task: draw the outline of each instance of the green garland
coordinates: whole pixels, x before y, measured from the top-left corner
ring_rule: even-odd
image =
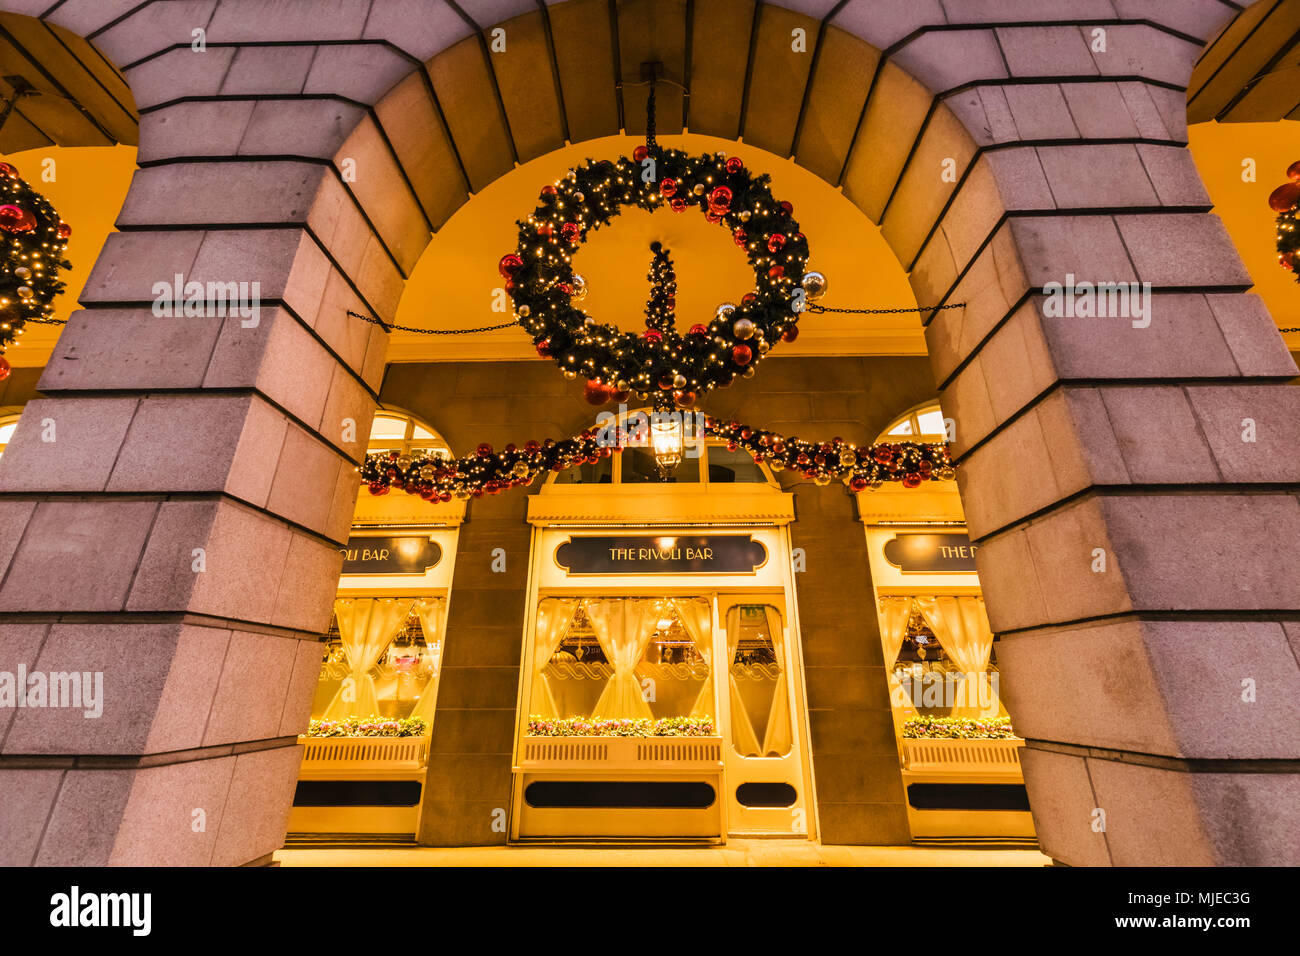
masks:
[[[565,440],[528,441],[521,447],[509,443],[500,453],[484,442],[473,454],[456,459],[427,455],[408,455],[395,451],[368,455],[358,471],[372,495],[384,495],[394,487],[436,503],[498,494],[512,488],[530,485],[540,474],[593,463],[641,442],[640,428],[630,425],[624,428],[596,426]],[[954,474],[946,443],[888,442],[859,447],[838,437],[817,443],[703,416],[705,436],[725,441],[729,450],[745,449],[756,462],[764,462],[774,471],[791,470],[821,486],[839,480],[854,492],[876,487],[894,480],[912,489],[929,480],[953,480]],[[665,415],[700,415],[674,412]]]

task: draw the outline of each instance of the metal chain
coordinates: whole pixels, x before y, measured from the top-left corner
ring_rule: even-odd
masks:
[[[398,325],[384,322],[374,317],[348,310],[346,315],[377,325],[390,332],[399,331],[433,335],[460,335],[499,330],[512,327],[518,324],[516,320],[496,325],[466,329],[429,329]]]
[[[825,307],[810,303],[805,306],[806,311],[818,313],[865,314],[892,314],[916,312],[924,312],[965,307],[965,303],[954,303],[929,307],[871,308],[862,309]]]

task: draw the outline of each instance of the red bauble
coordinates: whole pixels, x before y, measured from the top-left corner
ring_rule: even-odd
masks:
[[[693,406],[697,399],[697,393],[693,390],[679,390],[674,392],[673,396],[674,402],[679,408],[688,408]]]
[[[581,235],[581,228],[576,222],[567,222],[562,225],[561,230],[563,237],[571,243],[577,243]]]
[[[643,340],[658,342],[662,340],[663,336],[659,330],[655,329],[647,329],[642,335]]]
[[[536,455],[542,446],[535,440],[530,440],[525,443],[524,449],[527,455]]]
[[[663,196],[671,198],[675,195],[677,188],[677,183],[675,179],[671,178],[664,178],[660,184],[660,191]]]
[[[781,250],[786,245],[786,236],[780,233],[776,233],[768,238],[767,247],[770,253],[775,253]]]
[[[671,200],[669,204],[671,209],[675,212],[682,212],[686,210],[687,204],[685,200],[679,197]]]
[[[1297,266],[1300,265],[1300,257],[1297,257],[1296,253],[1290,252],[1279,254],[1278,261],[1281,266],[1289,271],[1297,271]]]
[[[649,148],[645,145],[638,145],[633,151],[633,159],[639,163],[645,160],[649,155]]]
[[[0,176],[7,178],[19,178],[19,173],[16,167],[8,163],[0,163]]]
[[[729,157],[726,162],[726,169],[728,173],[735,174],[740,172],[743,168],[743,162],[737,157]]]
[[[751,307],[757,303],[757,296],[753,293],[746,293],[741,300],[742,306]]]
[[[776,279],[782,278],[785,273],[784,266],[779,264],[771,267],[768,271],[769,278]]]
[[[488,443],[485,442],[478,445],[476,449],[476,452],[479,457],[490,457],[493,453],[493,447]]]
[[[783,201],[779,204],[781,208],[786,215],[793,215],[793,207],[791,203],[787,201]]]
[[[516,271],[523,266],[523,259],[513,252],[502,257],[499,263],[499,272],[502,277],[508,279],[512,277]],[[0,214],[2,214],[2,208],[0,208]]]
[[[714,224],[722,222],[723,217],[723,212],[713,208],[709,208],[705,213],[706,221]]]
[[[554,230],[551,224],[547,223],[540,224],[537,229],[538,234],[549,239],[553,234]]]
[[[371,494],[377,496],[388,494],[390,490],[389,485],[385,482],[374,481],[369,483],[368,487]]]
[[[744,229],[738,226],[733,232],[733,240],[737,246],[743,247],[747,241],[747,235]]]
[[[589,380],[584,389],[584,397],[590,404],[599,406],[608,403],[611,397],[611,390],[602,382],[595,380]]]
[[[707,328],[701,324],[695,324],[690,327],[688,334],[702,336],[707,335]]]
[[[799,333],[798,326],[792,325],[786,328],[781,334],[782,341],[789,343],[794,342],[797,338]]]
[[[753,351],[749,346],[741,344],[735,346],[732,351],[732,359],[735,364],[741,366],[745,366],[749,364],[753,357]]]
[[[11,364],[2,356],[0,356],[0,382],[8,378],[11,372]]]
[[[855,492],[860,492],[866,489],[869,483],[867,478],[857,475],[850,479],[849,488]]]
[[[1289,166],[1286,172],[1286,174],[1292,182],[1300,183],[1300,161],[1296,161]]]
[[[23,233],[30,232],[35,225],[35,220],[30,213],[14,205],[2,205],[0,209],[0,228],[11,233]]]
[[[710,192],[708,199],[708,203],[711,208],[723,211],[729,209],[733,196],[732,190],[726,186],[718,186]]]
[[[61,240],[66,240],[70,238],[71,232],[71,228],[69,224],[60,220],[57,227],[56,232],[57,237]]]
[[[621,403],[627,402],[630,396],[630,392],[625,389],[623,390],[618,390],[613,392],[611,397],[614,402]]]
[[[1300,202],[1300,183],[1290,182],[1275,189],[1270,195],[1268,201],[1270,208],[1276,212],[1285,212]],[[4,211],[7,207],[0,207],[0,217],[3,217]],[[0,226],[5,225],[0,218]]]
[[[891,447],[887,445],[883,445],[875,449],[874,456],[875,460],[878,464],[887,465],[891,463],[893,459],[893,451]]]
[[[552,354],[549,339],[546,339],[537,343],[536,348],[538,355],[543,358],[549,358]]]
[[[908,472],[903,476],[902,483],[905,488],[913,489],[917,487],[922,483],[923,479],[919,473],[913,472]]]
[[[573,287],[568,283],[559,283],[558,286],[559,290],[566,295],[573,295]]]
[[[558,193],[558,188],[554,185],[549,184],[541,188],[541,195],[548,197],[556,196]]]

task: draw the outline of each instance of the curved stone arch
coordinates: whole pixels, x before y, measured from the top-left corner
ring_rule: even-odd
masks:
[[[972,0],[887,3],[754,5],[737,131],[756,141],[790,127],[790,149],[833,170],[837,153],[807,137],[843,145],[838,184],[883,228],[923,302],[966,302],[928,318],[927,338],[945,412],[956,418],[959,476],[994,626],[1003,636],[1012,707],[1027,737],[1026,775],[1043,848],[1067,863],[1284,862],[1293,809],[1282,798],[1295,715],[1277,704],[1220,713],[1183,689],[1211,679],[1206,654],[1280,681],[1278,699],[1300,678],[1285,651],[1300,593],[1253,545],[1259,535],[1298,531],[1295,484],[1294,366],[1256,298],[1185,153],[1184,89],[1200,44],[1233,11],[1215,0],[1173,12],[1140,0],[1098,0],[1081,26],[1079,4],[1036,3],[1033,23]],[[348,308],[389,318],[429,232],[456,208],[427,189],[443,174],[474,189],[548,141],[513,135],[510,98],[479,27],[441,3],[298,2],[264,15],[251,0],[196,0],[129,7],[70,0],[49,13],[123,65],[142,115],[141,173],[43,381],[42,415],[100,424],[98,445],[76,431],[52,451],[21,426],[0,468],[0,518],[16,529],[0,594],[0,610],[27,612],[18,640],[36,661],[60,648],[115,647],[115,663],[133,673],[132,712],[80,740],[86,753],[170,756],[146,768],[121,757],[110,800],[96,795],[96,771],[41,769],[22,778],[32,837],[11,850],[17,862],[243,862],[264,858],[281,840],[319,633],[324,628],[357,483],[354,470],[383,369],[384,331],[345,316]],[[1070,274],[1153,283],[1153,334],[1137,339],[1120,323],[1083,330],[1045,316],[1039,289]],[[251,330],[229,319],[196,322],[183,338],[148,310],[154,277],[177,272],[197,281],[258,281],[270,306]],[[820,116],[822,70],[869,55],[857,43],[880,50],[860,107]],[[809,31],[808,82],[796,99],[760,62],[790,28]],[[159,833],[149,821],[177,796],[214,809],[214,827],[190,843]],[[4,754],[60,753],[65,734],[29,714],[10,722]],[[518,26],[563,17],[568,6],[465,2],[463,10]],[[469,83],[469,107],[500,122],[470,143],[438,84]],[[99,566],[70,574],[51,543],[75,525]],[[198,577],[175,565],[195,542],[245,562]],[[1232,556],[1249,589],[1196,562],[1207,546]],[[1243,416],[1264,422],[1256,457],[1233,445]],[[907,130],[889,163],[852,144]],[[692,87],[733,89],[735,79],[695,72]],[[622,125],[634,132],[637,109],[623,86]],[[650,49],[633,25],[616,31],[631,49]],[[255,701],[242,676],[255,670],[268,690]],[[1109,575],[1088,570],[1097,548],[1110,556]],[[451,130],[441,153],[421,133]],[[952,154],[954,182],[930,173]],[[743,25],[734,3],[708,6]],[[191,30],[202,28],[207,50],[190,49]],[[63,612],[87,615],[88,624],[57,623]],[[1089,48],[1096,29],[1105,30],[1106,52]],[[684,115],[709,115],[694,95]],[[1079,554],[1049,543],[1094,543]],[[368,172],[348,181],[343,159]],[[1107,682],[1122,667],[1123,694]],[[162,368],[156,342],[171,344]]]

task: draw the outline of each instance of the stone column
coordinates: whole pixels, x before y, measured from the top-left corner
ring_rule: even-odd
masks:
[[[1297,371],[1200,183],[1187,148],[1183,90],[1201,43],[1186,30],[1210,31],[1218,20],[1208,14],[1177,26],[1054,22],[991,29],[978,24],[980,3],[945,3],[951,21],[971,28],[924,33],[897,56],[942,99],[884,215],[885,228],[914,260],[913,280],[919,302],[966,302],[966,308],[933,314],[926,333],[945,411],[955,418],[958,476],[993,626],[1000,634],[1007,703],[1023,736],[1026,781],[1043,850],[1069,864],[1292,864],[1300,861],[1300,667],[1297,663],[1300,574],[1292,544],[1300,535],[1300,390],[1286,384]],[[1114,298],[1099,310],[1061,312],[1048,284],[1068,282],[1139,283],[1127,310]],[[949,152],[954,116],[976,141],[950,187],[925,163]],[[1045,21],[1079,16],[1051,3]]]

